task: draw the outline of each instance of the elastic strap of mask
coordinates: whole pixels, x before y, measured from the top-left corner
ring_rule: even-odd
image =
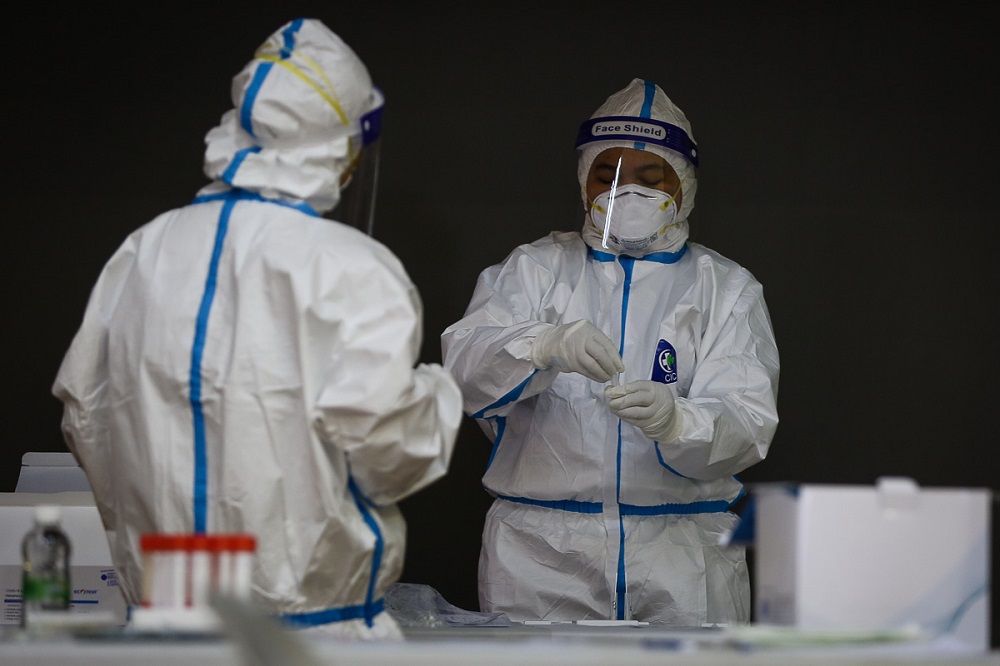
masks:
[[[663,204],[658,208],[661,210],[665,210],[676,198],[681,191],[682,191],[684,180],[683,177],[680,181],[677,191]]]

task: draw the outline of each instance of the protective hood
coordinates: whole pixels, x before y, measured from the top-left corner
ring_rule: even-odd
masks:
[[[340,199],[342,176],[350,172],[370,134],[378,130],[382,96],[373,85],[366,67],[349,46],[321,22],[311,19],[298,19],[287,24],[268,38],[245,67],[232,79],[231,96],[234,106],[206,136],[204,172],[210,179],[256,192],[269,199],[294,198],[307,201],[319,214],[332,209]]]
[[[624,88],[610,96],[581,127],[576,144],[578,151],[578,177],[584,209],[588,209],[586,186],[588,174],[596,156],[608,148],[622,147],[653,152],[667,161],[681,179],[683,195],[677,219],[683,238],[678,239],[677,233],[648,248],[644,252],[675,251],[686,241],[688,226],[687,219],[694,207],[697,182],[698,151],[690,124],[681,109],[675,106],[659,86],[651,82],[635,78]],[[588,244],[600,243],[601,235],[586,218],[583,231]]]

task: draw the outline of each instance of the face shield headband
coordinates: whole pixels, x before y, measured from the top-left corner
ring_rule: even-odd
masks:
[[[698,168],[698,159],[697,146],[682,128],[672,124],[650,118],[638,118],[630,116],[608,116],[590,119],[581,125],[575,145],[578,149],[592,142],[605,141],[636,141],[635,148],[641,150],[648,144],[654,144],[677,152]]]

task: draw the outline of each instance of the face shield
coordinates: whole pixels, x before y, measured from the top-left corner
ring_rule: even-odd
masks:
[[[348,166],[341,175],[340,187],[341,193],[338,204],[328,216],[356,228],[372,237],[374,229],[374,214],[377,191],[379,162],[379,141],[384,98],[378,88],[373,88],[373,105],[371,110],[364,114],[356,121],[344,127],[345,135],[339,140],[346,140],[346,149],[350,160]]]
[[[581,181],[590,220],[601,234],[601,246],[606,249],[612,245],[623,251],[634,253],[673,243],[687,233],[679,203],[686,171],[698,163],[697,148],[683,129],[673,124],[651,118],[639,118],[631,116],[602,116],[590,119],[581,126],[576,145],[585,155],[590,152],[588,167],[595,169],[594,179],[608,186],[602,191],[587,193],[592,184],[590,170]],[[595,159],[598,150],[602,156],[617,149],[618,155],[613,167],[605,159],[602,164]],[[627,155],[628,174],[623,172],[623,158]],[[665,176],[664,169],[670,172],[671,184]]]

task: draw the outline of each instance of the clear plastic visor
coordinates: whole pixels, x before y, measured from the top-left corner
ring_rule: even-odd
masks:
[[[623,241],[633,241],[642,240],[642,236],[657,235],[662,234],[665,228],[675,223],[675,215],[664,215],[672,203],[676,212],[676,196],[681,192],[683,180],[674,194],[629,183],[624,185],[620,181],[622,158],[619,156],[612,182],[609,189],[590,201],[592,222],[602,231],[602,247],[607,249],[609,237],[621,246]],[[645,234],[622,228],[622,215],[615,213],[615,203],[621,201],[621,206],[629,199],[633,200],[640,199],[647,203],[643,212],[649,220],[641,220],[647,228]]]
[[[353,157],[350,165],[341,176],[341,194],[339,202],[329,214],[332,218],[356,228],[370,236],[374,235],[375,207],[377,194],[379,163],[379,141],[383,100],[381,93],[376,89],[374,93],[376,97],[374,108],[363,116],[351,126],[353,133],[350,140]]]

